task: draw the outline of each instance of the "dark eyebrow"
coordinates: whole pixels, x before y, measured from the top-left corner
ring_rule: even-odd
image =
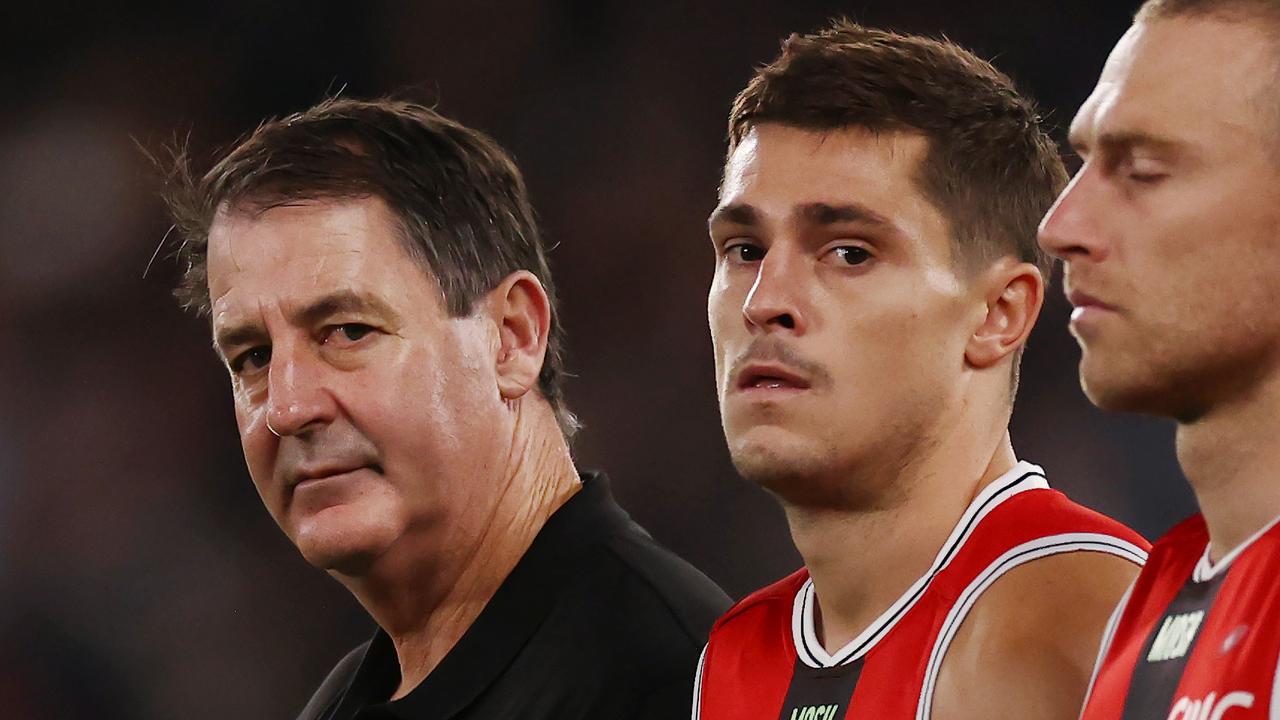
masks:
[[[292,323],[306,327],[316,324],[328,317],[345,312],[373,312],[395,325],[400,322],[400,316],[391,307],[378,297],[346,289],[332,292],[318,298],[292,313],[290,319]],[[247,323],[221,329],[215,333],[214,348],[221,354],[222,348],[265,341],[267,332],[256,323]]]
[[[854,222],[893,229],[897,229],[889,219],[862,204],[852,203],[836,205],[820,202],[803,203],[795,209],[794,214],[808,223],[816,225],[827,225],[850,222]],[[714,225],[722,222],[745,226],[754,226],[760,223],[759,214],[753,206],[744,204],[732,204],[716,208],[709,219],[709,224]]]
[[[838,205],[817,202],[803,204],[797,208],[796,214],[811,224],[826,225],[849,222],[856,222],[874,226],[893,227],[893,223],[882,215],[861,204],[854,203]]]
[[[371,312],[379,315],[391,322],[396,323],[400,320],[399,314],[377,296],[345,289],[332,292],[315,300],[293,313],[292,321],[296,324],[306,326],[314,324],[330,316],[345,312]]]
[[[728,223],[746,226],[754,226],[759,224],[759,214],[753,206],[745,204],[732,204],[718,207],[714,210],[708,220],[708,225],[714,225],[720,223]]]
[[[257,324],[244,324],[218,330],[215,334],[213,345],[215,351],[222,357],[224,348],[240,345],[248,345],[263,340],[266,334]]]

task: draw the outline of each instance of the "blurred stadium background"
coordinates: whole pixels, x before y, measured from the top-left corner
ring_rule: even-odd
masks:
[[[707,572],[736,597],[798,566],[780,512],[771,499],[735,478],[719,431],[704,307],[712,260],[704,220],[714,204],[728,103],[757,64],[772,58],[787,32],[816,29],[835,13],[909,31],[948,35],[992,59],[1042,102],[1059,139],[1138,1],[1028,3],[930,0],[650,3],[608,1],[338,3],[233,1],[214,4],[162,3],[104,4],[14,3],[0,13],[4,106],[0,127],[0,717],[30,720],[73,718],[291,718],[334,661],[372,628],[360,609],[336,583],[303,563],[262,509],[242,464],[225,380],[201,322],[183,316],[170,299],[175,267],[161,258],[146,279],[142,273],[166,228],[153,175],[134,142],[153,148],[187,131],[200,152],[225,145],[264,117],[298,110],[335,91],[360,97],[403,91],[489,133],[518,157],[550,241],[570,340],[570,402],[587,424],[575,446],[581,466],[607,470],[622,503],[660,540]],[[1013,432],[1021,456],[1045,465],[1058,488],[1155,536],[1192,510],[1165,422],[1100,414],[1085,402],[1074,379],[1078,351],[1065,330],[1066,305],[1056,287],[1027,355]]]

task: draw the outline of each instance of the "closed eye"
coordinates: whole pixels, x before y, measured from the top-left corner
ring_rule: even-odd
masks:
[[[1168,177],[1166,173],[1150,173],[1130,172],[1127,176],[1129,180],[1136,183],[1143,184],[1154,184]]]
[[[1116,170],[1125,180],[1142,185],[1148,185],[1157,183],[1169,177],[1169,168],[1167,163],[1143,157],[1127,157],[1118,162]]]

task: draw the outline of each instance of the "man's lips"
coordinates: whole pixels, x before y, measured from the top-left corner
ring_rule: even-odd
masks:
[[[1073,307],[1078,310],[1083,309],[1095,309],[1109,311],[1117,311],[1116,307],[1104,302],[1092,295],[1077,289],[1069,289],[1066,295],[1068,300]]]
[[[739,371],[735,387],[739,390],[757,390],[764,389],[777,390],[781,389],[798,390],[804,390],[810,387],[809,381],[801,375],[781,365],[760,363],[748,365]]]
[[[291,474],[288,486],[294,488],[307,482],[321,480],[351,473],[364,469],[369,469],[379,474],[383,471],[379,465],[367,463],[343,463],[341,464],[328,464],[309,466],[300,468]]]

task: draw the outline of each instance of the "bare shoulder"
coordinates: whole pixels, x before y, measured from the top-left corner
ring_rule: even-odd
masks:
[[[1008,572],[985,591],[964,620],[941,665],[933,703],[932,720],[965,720],[996,717],[1017,717],[1032,720],[1073,720],[1077,719],[1105,627],[1120,598],[1137,575],[1139,568],[1129,561],[1104,553],[1074,552],[1037,559]]]

